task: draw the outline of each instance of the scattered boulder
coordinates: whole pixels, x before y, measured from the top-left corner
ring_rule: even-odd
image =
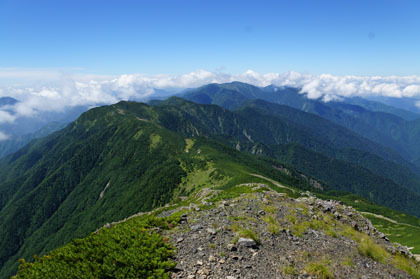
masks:
[[[187,214],[183,214],[183,216],[182,214],[179,222],[180,224],[184,224],[188,222],[187,219]]]
[[[176,242],[179,243],[183,241],[185,239],[181,237],[180,237],[178,238],[177,238]]]
[[[257,247],[257,242],[252,239],[248,238],[242,238],[242,237],[238,239],[237,245],[240,247],[242,246],[243,247],[253,248]]]
[[[203,229],[203,226],[201,225],[193,225],[192,227],[191,225],[191,230],[194,231],[198,231]]]
[[[230,251],[237,251],[237,247],[233,244],[232,245],[231,243],[227,245],[227,249]]]
[[[214,235],[218,232],[213,228],[207,228],[207,232],[212,235]]]

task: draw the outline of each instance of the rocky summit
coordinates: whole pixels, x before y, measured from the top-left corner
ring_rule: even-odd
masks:
[[[414,278],[408,272],[413,271],[419,267],[407,247],[392,243],[365,218],[353,208],[332,200],[326,201],[311,196],[295,199],[268,189],[264,184],[248,184],[252,191],[233,198],[218,201],[214,194],[203,198],[200,203],[192,204],[188,210],[182,208],[161,213],[163,217],[180,210],[184,212],[177,227],[163,233],[176,247],[174,259],[177,264],[171,278],[224,278],[229,279],[242,278]]]

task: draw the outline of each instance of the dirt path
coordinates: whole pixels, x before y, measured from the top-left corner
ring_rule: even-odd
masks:
[[[250,175],[261,178],[270,182],[277,186],[277,187],[287,189],[293,192],[293,193],[297,192],[295,190],[291,188],[278,183],[279,182],[277,182],[273,180],[268,178],[261,175],[255,174],[250,173]]]
[[[378,218],[382,219],[395,224],[403,225],[412,227],[416,228],[420,228],[418,227],[410,224],[404,223],[400,223],[393,219],[386,217],[382,215],[375,214],[370,212],[359,212],[366,215],[370,215],[375,217]]]

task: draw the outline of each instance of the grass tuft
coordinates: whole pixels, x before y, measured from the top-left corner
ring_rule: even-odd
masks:
[[[406,272],[412,276],[414,278],[419,279],[420,277],[420,269],[419,265],[414,262],[406,257],[402,255],[396,255],[393,259],[391,263],[391,264],[397,268]]]
[[[377,244],[368,237],[366,236],[367,237],[362,237],[362,238],[358,246],[358,249],[359,253],[381,263],[386,263],[386,261],[390,256],[388,252],[381,246]]]
[[[343,262],[342,260],[342,265],[345,266],[354,267],[354,265],[352,259],[349,257],[347,257]]]
[[[307,230],[310,226],[310,222],[306,221],[303,222],[299,223],[298,223],[293,226],[291,230],[292,234],[298,236],[298,237],[302,237],[303,235]]]
[[[253,240],[257,243],[260,243],[260,240],[258,236],[255,232],[250,229],[241,227],[241,226],[237,224],[233,224],[231,227],[232,231],[233,231],[238,234],[238,237],[249,238]],[[238,240],[239,239],[235,237],[236,243]]]
[[[317,278],[328,279],[333,279],[334,277],[330,270],[328,266],[330,262],[327,260],[325,260],[321,262],[314,262],[310,263],[305,267],[305,271],[317,277]]]
[[[270,215],[263,218],[263,219],[268,225],[268,231],[273,235],[278,234],[281,230],[281,228],[279,224],[272,215]]]
[[[284,266],[283,269],[283,274],[285,275],[289,275],[294,276],[298,275],[298,273],[296,269],[293,265],[287,265],[289,266]]]
[[[278,208],[274,206],[268,205],[264,205],[266,206],[262,206],[262,208],[266,213],[273,214],[277,212],[278,210]]]

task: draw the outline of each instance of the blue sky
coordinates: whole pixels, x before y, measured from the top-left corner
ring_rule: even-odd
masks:
[[[291,70],[316,74],[327,73],[338,75],[420,75],[420,2],[399,0],[327,1],[322,0],[266,1],[192,0],[188,1],[170,0],[119,1],[65,0],[0,0],[0,68],[37,69],[64,69],[70,71],[114,75],[135,73],[156,74],[180,74],[200,69],[233,73],[240,73],[250,69],[259,72],[283,72]]]

